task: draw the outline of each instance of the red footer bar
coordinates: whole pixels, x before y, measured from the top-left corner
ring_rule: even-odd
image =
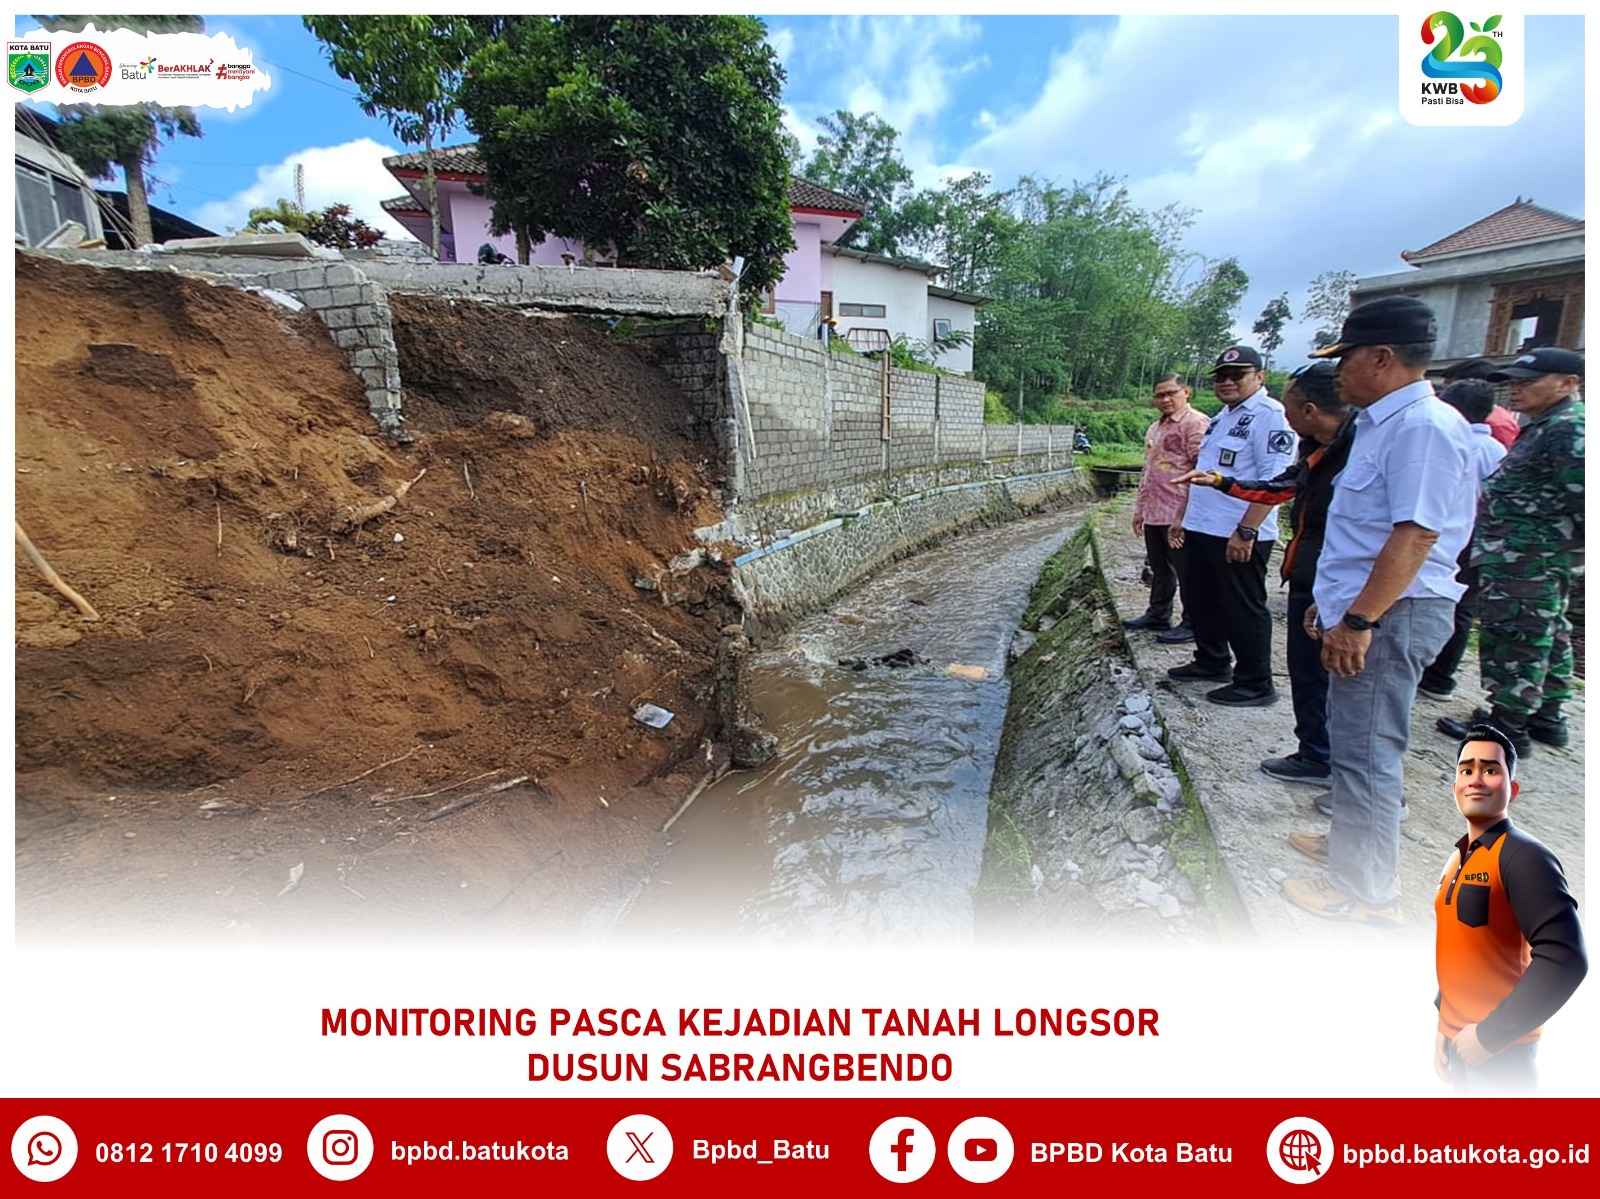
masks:
[[[66,1099],[0,1101],[17,1172],[59,1194],[282,1195],[333,1186],[353,1193],[663,1195],[970,1194],[974,1184],[1013,1194],[1146,1192],[1179,1184],[1225,1187],[1235,1194],[1280,1193],[1297,1182],[1329,1196],[1458,1183],[1475,1188],[1530,1185],[1595,1194],[1590,1139],[1600,1140],[1600,1100],[1249,1100],[709,1099],[613,1100],[417,1099],[154,1100]]]

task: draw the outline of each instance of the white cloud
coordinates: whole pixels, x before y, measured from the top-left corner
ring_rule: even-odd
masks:
[[[937,186],[953,168],[943,161],[937,148],[948,111],[954,102],[957,80],[990,67],[982,56],[972,54],[971,45],[982,32],[977,20],[961,16],[839,16],[828,19],[817,36],[789,40],[792,58],[791,84],[802,78],[815,80],[823,91],[799,95],[791,85],[791,113],[810,123],[841,108],[861,114],[874,112],[899,132],[901,155],[920,186]]]
[[[1238,313],[1243,335],[1269,300],[1284,291],[1297,312],[1309,280],[1325,269],[1351,269],[1362,275],[1405,271],[1399,251],[1417,248],[1533,192],[1553,207],[1582,217],[1583,144],[1582,105],[1571,101],[1582,88],[1582,19],[1528,20],[1529,92],[1523,119],[1510,128],[1420,129],[1397,119],[1394,17],[1182,18],[1128,17],[1058,48],[1029,102],[1011,111],[986,107],[974,143],[960,152],[1007,186],[1022,174],[1063,183],[1104,173],[1125,178],[1134,202],[1151,209],[1173,202],[1198,211],[1184,246],[1211,259],[1236,254],[1253,283]],[[1294,324],[1280,356],[1300,352],[1311,331]],[[1307,48],[1329,48],[1326,58]]]
[[[273,207],[278,199],[295,197],[295,165],[304,165],[307,208],[315,210],[334,204],[349,204],[353,215],[381,230],[387,237],[408,238],[409,234],[382,210],[380,201],[403,194],[405,189],[382,165],[382,159],[400,152],[367,137],[335,146],[307,148],[290,155],[278,163],[257,167],[255,181],[229,198],[199,206],[193,217],[198,223],[219,231],[242,228],[252,207]]]

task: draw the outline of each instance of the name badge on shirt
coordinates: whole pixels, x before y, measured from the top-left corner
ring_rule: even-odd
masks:
[[[1237,457],[1237,450],[1230,448],[1221,450],[1220,455],[1219,465],[1225,467],[1230,467],[1234,465]]]

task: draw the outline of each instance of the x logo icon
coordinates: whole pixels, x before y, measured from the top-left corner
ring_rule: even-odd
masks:
[[[634,1146],[634,1150],[629,1155],[625,1162],[630,1162],[636,1157],[640,1157],[645,1164],[653,1164],[654,1160],[646,1147],[647,1143],[655,1133],[648,1133],[641,1139],[635,1132],[629,1131],[625,1133],[629,1142]]]

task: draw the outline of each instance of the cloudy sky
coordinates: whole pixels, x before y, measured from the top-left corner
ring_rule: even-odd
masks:
[[[1023,174],[1064,183],[1105,173],[1124,178],[1137,203],[1153,209],[1174,201],[1197,212],[1185,248],[1203,257],[1237,256],[1253,282],[1239,315],[1244,332],[1271,298],[1286,291],[1296,313],[1308,282],[1323,269],[1344,268],[1365,275],[1405,270],[1398,257],[1523,197],[1579,218],[1584,217],[1584,28],[1581,16],[1527,18],[1525,114],[1509,128],[1427,129],[1406,124],[1397,111],[1397,17],[769,16],[769,37],[788,71],[785,101],[790,127],[807,147],[815,142],[816,118],[840,108],[876,112],[902,132],[902,150],[922,186],[980,169],[1006,187]],[[246,110],[203,112],[204,139],[181,139],[163,150],[155,168],[155,202],[217,231],[242,224],[249,209],[293,194],[293,165],[305,165],[308,204],[350,203],[359,215],[402,236],[377,205],[402,191],[379,161],[402,148],[383,122],[363,116],[350,86],[331,72],[297,16],[208,17],[208,29],[231,33],[273,76],[273,87]],[[1285,349],[1311,332],[1295,324]]]

